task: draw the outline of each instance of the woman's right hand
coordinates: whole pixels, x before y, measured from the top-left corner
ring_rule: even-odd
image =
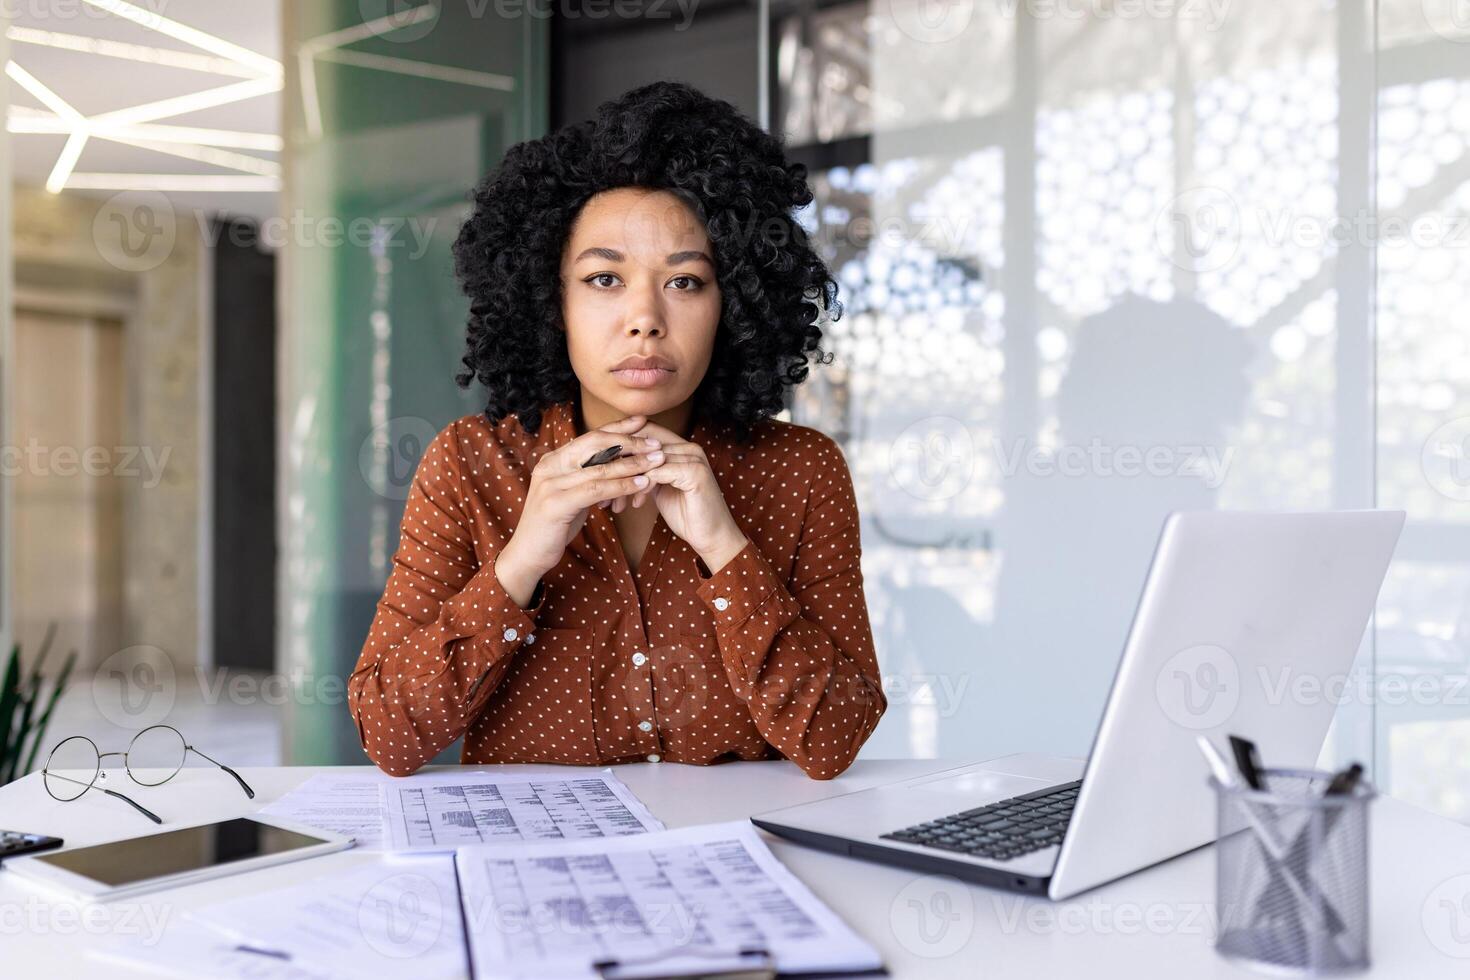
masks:
[[[664,462],[662,452],[654,441],[631,436],[645,425],[648,417],[637,414],[584,433],[567,444],[542,456],[534,466],[525,504],[518,525],[496,561],[500,580],[523,606],[540,577],[560,561],[568,545],[584,525],[592,507],[648,488],[648,477],[640,475]],[[583,468],[582,464],[595,453],[618,444],[634,454],[603,465]],[[514,587],[529,580],[524,597],[515,595],[523,589]]]

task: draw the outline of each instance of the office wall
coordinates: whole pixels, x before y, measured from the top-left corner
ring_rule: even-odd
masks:
[[[78,670],[128,671],[139,663],[180,676],[207,662],[207,636],[201,643],[201,544],[207,473],[202,409],[204,346],[211,315],[206,297],[211,256],[193,212],[145,212],[166,231],[138,250],[119,214],[157,206],[156,199],[118,195],[107,199],[16,184],[9,189],[15,204],[6,221],[14,250],[15,284],[5,303],[28,316],[29,335],[20,370],[6,396],[12,441],[23,461],[10,476],[18,525],[12,531],[16,639],[34,652],[50,620],[59,621],[58,650],[79,649]],[[85,496],[97,505],[71,510],[71,495]],[[77,358],[77,370],[69,382],[63,368],[68,358]],[[96,532],[78,521],[96,521]]]
[[[589,118],[600,103],[634,87],[658,80],[682,80],[715,97],[725,99],[757,120],[760,112],[757,57],[761,21],[758,4],[749,0],[705,0],[682,9],[675,3],[621,4],[616,8],[638,11],[638,16],[616,17],[611,5],[595,5],[601,15],[593,18],[580,2],[565,3],[552,22],[552,127]]]

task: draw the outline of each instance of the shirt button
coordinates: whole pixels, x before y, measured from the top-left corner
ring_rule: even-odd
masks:
[[[714,605],[717,610],[722,611],[726,610],[729,605],[728,599],[724,597],[717,597],[714,601]]]
[[[535,634],[530,632],[525,638],[525,642],[528,644],[534,644],[535,640]]]
[[[648,732],[652,730],[652,723],[646,720],[641,722],[637,725],[639,729],[644,732]]]
[[[503,638],[507,641],[514,641],[519,635],[516,629],[512,628],[506,628],[503,634]]]
[[[661,756],[656,753],[647,755],[647,761],[654,763],[661,761]]]
[[[639,667],[643,666],[647,662],[647,657],[641,652],[635,652],[631,659],[634,666]]]

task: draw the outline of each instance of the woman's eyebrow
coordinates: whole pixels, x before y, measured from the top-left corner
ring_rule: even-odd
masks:
[[[586,258],[601,258],[609,261],[620,262],[624,260],[623,254],[615,249],[603,247],[589,247],[579,254],[573,262],[579,262]]]
[[[625,260],[625,256],[618,250],[606,247],[594,246],[584,250],[574,259],[574,263],[587,258],[598,258],[620,263]],[[707,254],[699,250],[686,250],[672,253],[667,257],[666,261],[670,266],[693,261],[703,261],[713,266],[713,262]]]

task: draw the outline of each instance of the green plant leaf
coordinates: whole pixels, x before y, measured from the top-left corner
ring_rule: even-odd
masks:
[[[19,694],[20,644],[14,644],[3,677],[0,681],[0,773],[9,769],[12,752],[18,750],[20,734],[16,730],[14,723]]]
[[[63,665],[52,690],[45,709],[35,724],[29,751],[26,756],[22,774],[33,771],[36,758],[52,713],[59,698],[66,687],[69,676],[78,656],[77,650],[72,650]]]
[[[22,747],[30,728],[35,699],[35,694],[28,683],[26,691],[22,692],[18,703],[19,713],[12,746],[0,766],[0,786],[12,781],[18,776],[16,770],[20,760]]]

